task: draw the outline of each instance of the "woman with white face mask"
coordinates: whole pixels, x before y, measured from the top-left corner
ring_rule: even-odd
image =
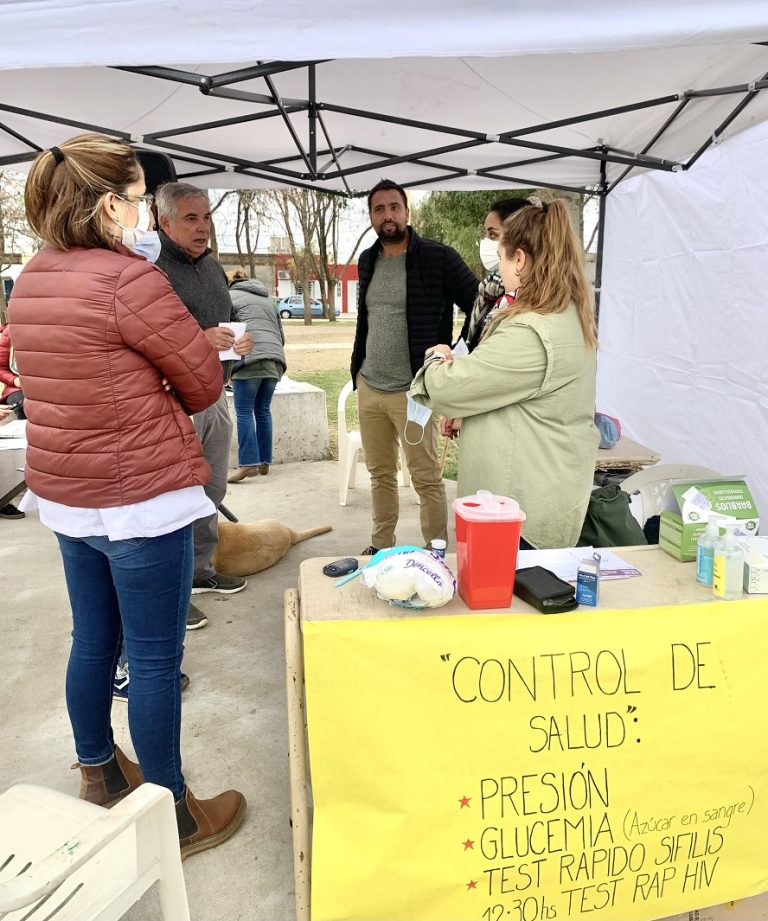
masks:
[[[509,198],[497,201],[491,207],[485,219],[483,229],[484,235],[479,244],[481,262],[487,273],[480,283],[467,327],[466,343],[470,353],[478,345],[492,312],[506,292],[499,271],[499,244],[503,231],[504,220],[527,205],[539,203],[539,199],[532,196],[530,199],[516,198]],[[454,438],[459,432],[462,419],[443,418],[440,423],[441,434],[448,438]]]
[[[479,245],[481,262],[488,273],[480,283],[468,326],[467,345],[470,352],[476,347],[479,342],[491,311],[506,292],[499,271],[499,255],[498,246],[502,236],[504,222],[508,217],[527,205],[538,203],[538,199],[509,198],[493,203],[484,221],[484,236]]]
[[[81,798],[110,807],[145,780],[167,787],[174,796],[182,857],[221,843],[240,826],[246,805],[241,793],[229,790],[210,800],[197,800],[185,785],[180,755],[181,663],[193,568],[193,521],[216,511],[203,489],[211,474],[189,415],[213,405],[222,391],[222,369],[218,354],[159,269],[129,249],[151,225],[144,176],[135,151],[125,143],[88,133],[41,152],[32,165],[24,194],[28,223],[46,245],[27,263],[15,284],[9,307],[10,330],[26,401],[28,450],[26,456],[27,508],[38,508],[41,521],[55,532],[60,547],[72,614],[72,643],[66,678],[66,699],[81,775]],[[112,678],[123,638],[131,665],[130,732],[139,763],[132,762],[115,743],[111,726]]]
[[[507,293],[491,318],[477,348],[467,356],[451,361],[451,347],[443,342],[428,350],[425,363],[410,386],[415,400],[448,417],[463,419],[459,449],[457,494],[465,497],[483,489],[516,499],[527,516],[522,531],[522,540],[537,548],[575,547],[583,524],[591,490],[599,435],[594,424],[596,354],[597,337],[591,293],[584,273],[582,248],[572,229],[567,204],[558,199],[550,204],[526,205],[504,223],[500,246],[500,271]]]

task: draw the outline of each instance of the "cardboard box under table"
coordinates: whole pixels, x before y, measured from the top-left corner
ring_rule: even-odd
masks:
[[[742,477],[721,477],[695,480],[682,480],[671,482],[663,497],[659,536],[659,546],[678,560],[691,561],[696,559],[698,538],[703,532],[711,516],[718,516],[721,529],[725,523],[736,523],[736,535],[749,536],[755,535],[759,526],[759,515],[752,496],[746,483]]]
[[[444,608],[418,613],[388,606],[356,579],[339,589],[321,571],[328,558],[302,562],[298,589],[286,592],[285,619],[293,837],[298,919],[317,921],[498,921],[581,918],[626,921],[673,918],[677,921],[768,921],[768,824],[768,674],[762,661],[768,600],[753,595],[740,602],[713,602],[710,590],[696,583],[691,569],[652,546],[617,550],[643,576],[602,583],[599,607],[546,617],[514,597],[509,611],[470,612],[458,595]]]

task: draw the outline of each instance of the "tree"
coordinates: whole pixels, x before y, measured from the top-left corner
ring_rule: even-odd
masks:
[[[0,171],[0,278],[12,265],[22,263],[22,252],[35,247],[35,241],[26,221],[23,197],[25,177],[18,173],[7,171]],[[0,323],[7,322],[7,306],[4,287],[0,280]]]
[[[210,194],[209,199],[211,206],[211,216],[212,218],[210,226],[210,245],[213,257],[218,260],[219,256],[218,243],[215,221],[213,219],[215,213],[219,210],[226,200],[236,194],[235,190],[230,190],[223,193],[217,202],[210,201]]]
[[[316,214],[316,231],[317,253],[313,260],[315,273],[318,279],[325,313],[330,321],[336,321],[335,300],[336,286],[344,275],[368,229],[367,224],[360,234],[343,268],[339,272],[339,239],[341,219],[349,205],[349,200],[340,196],[321,192],[314,192],[309,195]]]
[[[313,274],[318,280],[325,314],[331,321],[335,320],[335,287],[353,258],[368,228],[368,224],[361,232],[343,270],[338,270],[340,225],[349,205],[348,199],[312,190],[284,188],[267,191],[278,212],[281,225],[288,242],[290,257],[287,268],[296,287],[301,289],[304,297],[304,325],[311,325],[311,303],[310,290]]]
[[[533,189],[494,189],[478,191],[442,191],[434,192],[412,211],[412,222],[417,231],[425,237],[437,240],[454,248],[478,276],[482,277],[485,273],[479,258],[478,241],[482,238],[484,221],[493,203],[508,198],[525,198],[534,193]]]
[[[311,277],[314,266],[314,258],[311,249],[316,227],[316,213],[308,190],[296,188],[279,188],[267,192],[277,209],[288,240],[291,257],[287,267],[294,283],[301,290],[304,300],[304,325],[311,325],[311,299],[310,295]],[[301,234],[296,234],[296,220]]]
[[[270,199],[267,192],[253,190],[237,190],[237,208],[235,232],[235,239],[238,252],[243,265],[247,259],[251,278],[255,276],[256,272],[254,253],[257,248],[261,225],[270,220],[269,211]],[[245,255],[243,251],[243,241],[245,245]]]

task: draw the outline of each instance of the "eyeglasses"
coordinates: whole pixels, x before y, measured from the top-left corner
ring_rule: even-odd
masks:
[[[117,198],[133,205],[137,205],[141,202],[144,202],[147,208],[151,208],[154,202],[154,197],[152,194],[136,195],[122,195],[118,193],[114,193]]]

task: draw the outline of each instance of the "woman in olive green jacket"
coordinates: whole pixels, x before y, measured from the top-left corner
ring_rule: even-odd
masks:
[[[506,292],[516,292],[503,300],[478,347],[471,354],[452,361],[450,347],[442,343],[427,351],[427,359],[412,385],[413,397],[448,418],[443,430],[450,434],[460,430],[458,496],[474,495],[479,488],[516,499],[527,516],[523,528],[523,539],[537,548],[574,546],[579,538],[592,486],[599,434],[594,424],[596,355],[596,333],[589,289],[583,271],[581,250],[574,235],[565,203],[557,200],[548,205],[526,207],[507,219],[499,248],[501,273]]]

